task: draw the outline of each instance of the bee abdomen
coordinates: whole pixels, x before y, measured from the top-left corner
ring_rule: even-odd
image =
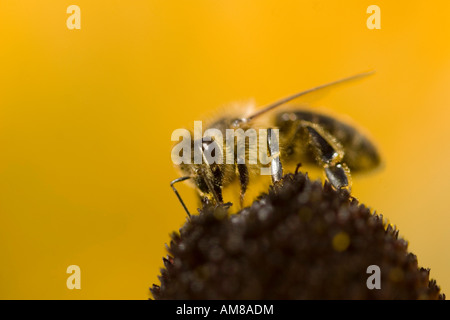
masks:
[[[284,141],[284,145],[288,150],[292,150],[306,148],[304,139],[299,139],[297,133],[302,120],[317,124],[334,137],[342,146],[345,154],[343,161],[347,163],[348,167],[353,171],[359,171],[368,170],[377,167],[380,163],[380,156],[374,144],[365,136],[354,127],[330,116],[310,111],[301,110],[285,112],[277,114],[276,119],[276,124],[280,131],[281,138],[290,139],[290,141]],[[295,157],[295,153],[290,156]]]

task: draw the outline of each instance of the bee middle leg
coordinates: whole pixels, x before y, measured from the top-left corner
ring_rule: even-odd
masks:
[[[269,156],[272,158],[270,163],[272,180],[274,184],[281,180],[283,173],[282,164],[280,159],[279,140],[275,133],[273,129],[267,129],[267,140]]]
[[[270,173],[272,177],[272,182],[275,183],[281,180],[283,173],[280,157],[279,145],[278,136],[277,137],[272,129],[267,129],[267,148],[270,158],[271,156],[270,165]],[[237,163],[237,169],[239,177],[240,189],[240,207],[243,208],[244,199],[245,195],[249,182],[249,172],[247,164],[241,164]]]

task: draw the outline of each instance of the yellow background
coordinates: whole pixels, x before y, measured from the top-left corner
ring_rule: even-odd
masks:
[[[254,99],[260,106],[293,92],[366,70],[376,69],[376,76],[332,90],[312,104],[347,115],[370,132],[382,151],[386,165],[378,172],[354,179],[354,195],[398,226],[401,234],[410,242],[410,250],[418,255],[420,266],[431,267],[431,274],[446,292],[450,287],[449,230],[450,216],[450,125],[450,48],[449,1],[296,1],[234,0],[96,1],[0,0],[0,299],[149,299],[148,287],[156,283],[169,232],[179,229],[186,217],[168,184],[178,175],[170,159],[172,130],[182,127],[190,127],[206,113],[230,102]],[[66,268],[73,263],[81,267],[81,290],[66,289]],[[71,3],[81,7],[81,30],[68,30],[66,9]],[[381,7],[381,30],[368,30],[366,9],[371,3]],[[196,200],[194,190],[184,185],[179,188],[189,206],[195,208]]]

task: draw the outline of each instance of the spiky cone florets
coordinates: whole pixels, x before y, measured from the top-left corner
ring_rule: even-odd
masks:
[[[398,237],[398,230],[383,222],[383,217],[374,213],[344,192],[335,190],[327,183],[313,182],[300,173],[295,175],[289,174],[284,177],[279,186],[272,188],[249,207],[234,215],[229,215],[222,209],[205,205],[199,215],[193,216],[180,230],[179,234],[173,232],[168,257],[163,259],[165,267],[161,271],[161,286],[154,285],[151,291],[155,299],[441,299],[445,298],[434,280],[429,280],[429,269],[419,268],[416,256],[407,252],[407,242]],[[379,266],[381,289],[369,289],[366,283],[369,276],[366,269],[371,265]]]

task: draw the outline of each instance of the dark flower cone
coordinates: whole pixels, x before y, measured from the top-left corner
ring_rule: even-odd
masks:
[[[192,216],[180,230],[179,234],[173,233],[172,238],[160,277],[161,286],[154,285],[150,290],[155,299],[445,299],[435,281],[429,278],[429,269],[419,268],[416,256],[407,251],[408,242],[398,237],[398,229],[385,223],[382,216],[372,212],[344,191],[336,191],[326,182],[324,186],[318,181],[312,182],[302,173],[285,175],[278,185],[270,189],[268,194],[263,194],[250,206],[233,215],[228,215],[225,209],[204,205],[199,215]],[[367,283],[373,272],[367,270],[372,264],[379,267],[380,289],[369,289]]]

